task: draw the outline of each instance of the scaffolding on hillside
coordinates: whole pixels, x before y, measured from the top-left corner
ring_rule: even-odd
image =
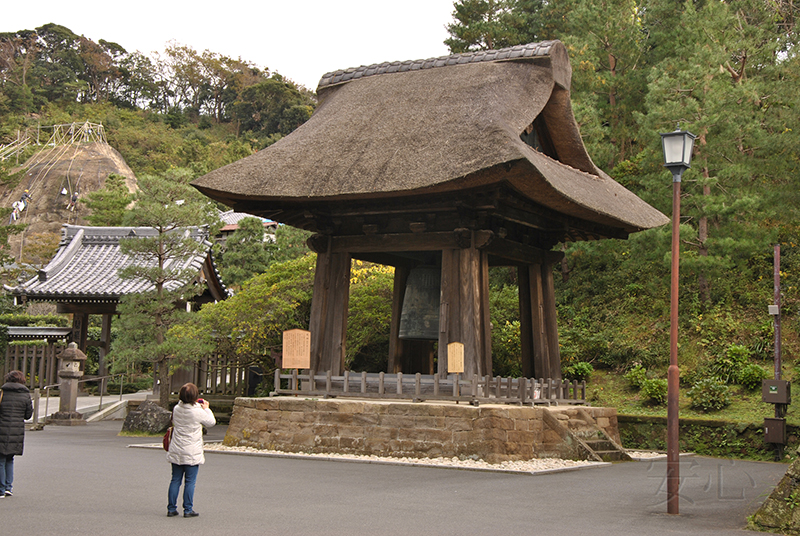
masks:
[[[17,159],[16,164],[19,165],[19,155],[27,148],[32,145],[50,147],[70,146],[75,144],[92,143],[96,142],[107,143],[104,127],[99,123],[86,122],[80,123],[76,122],[49,126],[42,126],[30,127],[17,132],[17,139],[12,143],[0,146],[0,161],[4,161],[13,156]],[[52,129],[52,132],[44,144],[40,143],[43,135]]]

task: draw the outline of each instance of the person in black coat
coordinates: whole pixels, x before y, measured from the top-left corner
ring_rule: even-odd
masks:
[[[0,399],[0,499],[12,495],[14,455],[23,455],[24,437],[24,421],[32,417],[33,411],[32,402],[29,389],[24,385],[25,377],[21,371],[11,371],[5,377],[5,382],[0,391],[2,395]]]

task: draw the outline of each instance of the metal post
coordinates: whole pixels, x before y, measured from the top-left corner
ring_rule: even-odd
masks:
[[[106,379],[104,376],[100,381],[100,395],[98,411],[101,411],[102,409],[103,394],[105,390],[105,385]]]
[[[679,509],[679,393],[678,342],[678,319],[680,232],[679,228],[680,220],[680,186],[681,174],[673,172],[673,200],[672,223],[670,317],[670,359],[668,371],[668,404],[667,427],[667,505],[669,514],[679,514]]]
[[[780,288],[780,244],[774,245],[774,304],[777,308],[778,314],[774,314],[774,379],[781,380],[781,338],[780,307],[781,303]]]
[[[32,430],[38,430],[38,417],[39,413],[40,393],[40,388],[36,388],[34,391],[34,408],[32,424]]]

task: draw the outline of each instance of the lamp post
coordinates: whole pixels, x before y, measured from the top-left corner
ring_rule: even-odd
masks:
[[[679,373],[677,356],[678,334],[678,306],[679,260],[680,186],[682,174],[690,165],[694,140],[696,136],[678,127],[674,132],[661,133],[664,164],[673,174],[672,240],[670,312],[670,361],[668,371],[667,459],[667,506],[669,514],[679,514],[679,421],[678,417],[679,389]]]

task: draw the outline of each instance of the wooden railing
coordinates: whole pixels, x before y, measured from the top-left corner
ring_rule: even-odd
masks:
[[[343,376],[332,376],[330,372],[318,374],[313,371],[302,375],[297,369],[287,374],[275,370],[275,389],[270,395],[292,395],[330,398],[339,397],[349,397],[383,399],[410,399],[414,401],[437,400],[463,401],[477,406],[481,403],[493,403],[527,405],[544,404],[548,405],[571,404],[585,404],[586,384],[555,379],[506,378],[486,376],[479,378],[476,374],[469,380],[453,374],[441,379],[438,375],[411,375],[344,371]]]

